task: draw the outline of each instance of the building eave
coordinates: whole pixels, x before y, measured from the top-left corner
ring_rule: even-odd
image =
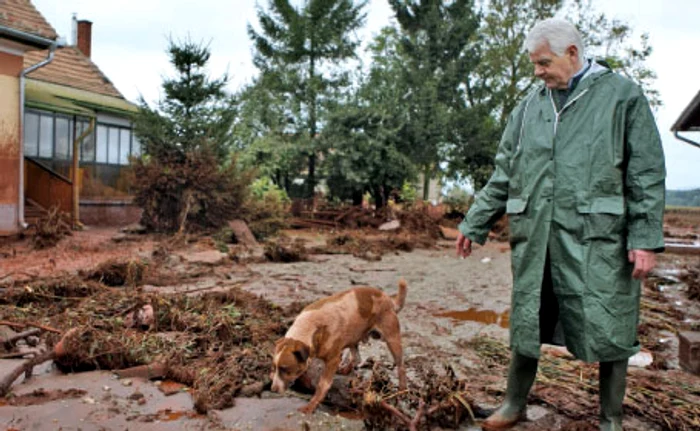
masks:
[[[57,42],[54,40],[5,26],[0,25],[0,39],[5,39],[19,44],[26,47],[27,50],[40,49],[47,49]]]
[[[700,90],[688,105],[683,111],[671,128],[671,131],[676,132],[700,131]]]

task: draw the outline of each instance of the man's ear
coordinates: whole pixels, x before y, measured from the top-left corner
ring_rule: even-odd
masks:
[[[293,354],[300,363],[306,363],[307,360],[310,354],[310,350],[308,346],[304,344],[294,350]]]
[[[566,53],[566,54],[573,58],[577,59],[579,58],[579,54],[578,49],[575,45],[571,45],[567,48]]]

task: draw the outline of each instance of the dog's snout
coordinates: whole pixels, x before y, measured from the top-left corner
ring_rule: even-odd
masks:
[[[284,382],[275,375],[272,376],[272,381],[271,390],[274,392],[282,394],[286,391],[286,386]]]

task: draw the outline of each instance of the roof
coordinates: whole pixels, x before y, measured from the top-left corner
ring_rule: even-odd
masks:
[[[96,111],[113,113],[123,115],[138,112],[137,106],[121,98],[96,93],[81,89],[33,79],[27,79],[25,87],[25,103],[27,107],[80,115],[91,117],[95,116]]]
[[[4,26],[16,30],[28,33],[49,39],[55,40],[58,36],[55,30],[34,6],[29,0],[0,0],[0,26]]]
[[[684,132],[687,131],[700,131],[700,90],[690,103],[684,110],[671,128],[672,131]]]
[[[113,97],[124,99],[124,97],[94,63],[75,46],[66,46],[55,51],[55,55],[52,62],[30,73],[28,77],[33,79],[62,85]],[[48,56],[48,50],[27,52],[24,57],[24,67],[26,68],[42,61]]]

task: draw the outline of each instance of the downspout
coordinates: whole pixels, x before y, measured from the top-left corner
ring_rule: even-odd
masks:
[[[685,137],[681,136],[678,131],[675,131],[673,136],[680,140],[694,146],[698,148],[700,148],[700,143],[697,142]]]
[[[24,218],[24,203],[25,199],[24,194],[24,115],[25,93],[25,77],[30,73],[50,63],[54,59],[55,50],[59,45],[60,42],[54,41],[49,48],[49,53],[46,59],[21,71],[20,76],[20,122],[21,126],[19,135],[20,139],[19,146],[19,188],[18,211],[18,223],[22,229],[26,229],[27,225]]]
[[[73,145],[73,174],[71,179],[73,183],[72,185],[73,207],[73,218],[72,222],[73,228],[82,228],[79,217],[79,179],[78,175],[79,169],[79,163],[80,145],[85,138],[93,132],[95,125],[95,118],[93,117],[90,121],[89,126],[79,137],[74,140]]]

